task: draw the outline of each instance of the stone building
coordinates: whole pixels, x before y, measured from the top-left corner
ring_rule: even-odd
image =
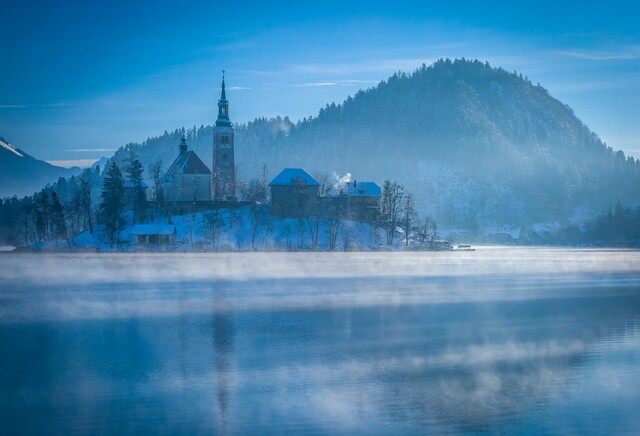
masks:
[[[212,189],[213,199],[219,201],[223,200],[232,201],[236,201],[236,176],[235,171],[234,148],[235,131],[229,117],[229,102],[226,97],[224,74],[224,70],[223,72],[221,96],[218,102],[218,116],[213,129],[213,152],[212,175]]]
[[[283,217],[302,217],[318,214],[320,204],[319,197],[319,191],[320,183],[302,169],[298,168],[284,168],[269,184],[271,195],[271,214]]]
[[[162,193],[162,200],[169,202],[186,202],[211,201],[211,191],[212,175],[210,170],[197,155],[194,151],[188,150],[188,146],[184,137],[183,137],[179,146],[179,155],[171,165],[160,180],[160,189]]]
[[[380,213],[382,190],[380,186],[374,182],[358,182],[355,180],[339,185],[337,193],[330,195],[321,198],[324,215],[330,218],[337,216],[348,219],[363,221],[374,221]]]

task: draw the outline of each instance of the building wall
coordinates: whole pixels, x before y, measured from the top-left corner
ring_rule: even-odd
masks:
[[[171,181],[164,182],[160,185],[164,196],[164,201],[207,201],[211,200],[211,175],[180,174],[173,177]]]
[[[325,196],[321,199],[323,207],[323,215],[327,218],[334,218],[339,217],[344,219],[348,219],[362,221],[374,222],[380,212],[380,207],[381,197],[377,196],[355,196],[339,195],[337,196]]]
[[[271,214],[284,217],[299,217],[317,215],[319,208],[319,203],[318,186],[292,186],[271,186]]]
[[[235,167],[234,146],[235,136],[233,127],[222,126],[218,126],[213,128],[213,162],[212,166],[213,178],[213,193],[214,199],[219,200],[229,199],[231,197],[235,197]]]

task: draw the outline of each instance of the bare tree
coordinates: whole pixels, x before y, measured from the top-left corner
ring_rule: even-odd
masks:
[[[153,198],[154,204],[161,200],[160,198],[161,194],[160,193],[160,180],[162,175],[164,164],[162,160],[158,159],[150,165],[149,169],[149,173],[151,175],[153,182]]]
[[[413,197],[411,193],[407,193],[404,200],[403,213],[404,211],[404,218],[405,242],[405,246],[408,247],[409,245],[409,238],[411,229],[416,218],[417,214],[415,210]]]
[[[398,220],[401,215],[404,195],[404,188],[396,182],[392,182],[389,180],[385,180],[383,188],[382,205],[383,225],[386,230],[387,242],[388,245],[392,245]]]
[[[76,192],[77,197],[76,200],[83,214],[85,229],[87,225],[91,234],[93,234],[93,208],[91,190],[92,192],[92,187],[90,179],[84,173],[80,179],[80,183],[77,191]]]

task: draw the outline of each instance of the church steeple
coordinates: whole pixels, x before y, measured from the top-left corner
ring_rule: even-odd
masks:
[[[185,135],[183,134],[181,139],[181,143],[179,145],[179,155],[181,155],[187,152],[188,144],[187,146]]]
[[[217,126],[231,126],[231,122],[230,122],[228,109],[229,103],[226,97],[225,82],[224,75],[225,71],[223,69],[222,80],[222,88],[220,100],[218,102],[218,109],[219,107],[218,117],[215,124]]]
[[[236,201],[235,192],[236,185],[234,151],[234,129],[230,121],[228,109],[229,103],[226,96],[225,79],[223,70],[222,79],[221,94],[218,104],[218,116],[213,129],[213,140],[212,191],[214,200],[219,201]]]

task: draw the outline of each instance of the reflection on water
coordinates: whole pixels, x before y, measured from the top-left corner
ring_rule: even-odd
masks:
[[[25,277],[20,273],[43,257],[3,255],[0,295],[0,433],[121,433],[144,432],[236,434],[252,432],[371,433],[592,433],[637,434],[640,428],[636,410],[640,401],[640,252],[511,249],[479,251],[458,258],[449,253],[324,255],[276,254],[270,257],[199,255],[187,261],[192,277],[183,277],[173,255],[136,259],[107,256],[44,258],[43,267]],[[78,280],[67,269],[85,277]]]

